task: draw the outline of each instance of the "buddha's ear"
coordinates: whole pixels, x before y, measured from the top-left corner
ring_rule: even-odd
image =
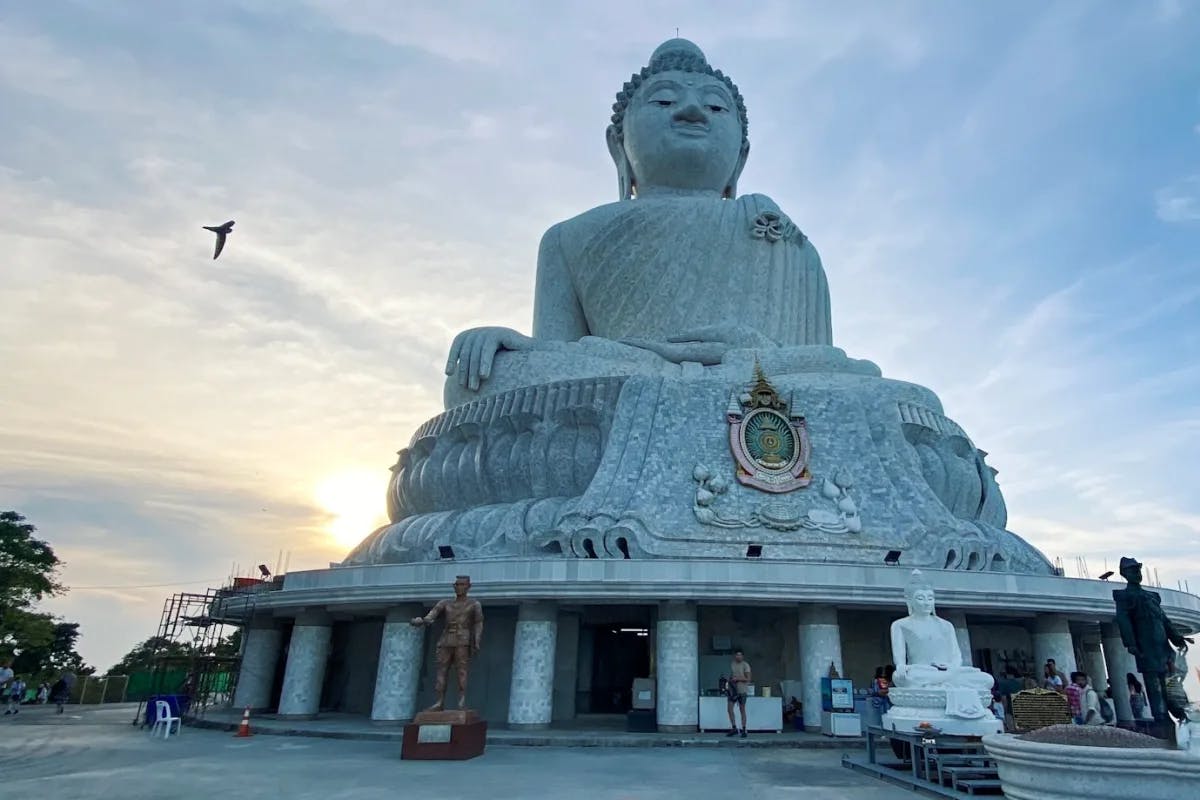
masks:
[[[632,198],[636,183],[631,165],[624,151],[622,136],[612,124],[606,129],[606,139],[609,152],[617,170],[619,186],[619,200],[627,200]]]
[[[748,140],[743,142],[736,165],[723,193],[723,197],[727,199],[735,199],[737,194],[737,182],[744,168],[748,158],[749,148]]]

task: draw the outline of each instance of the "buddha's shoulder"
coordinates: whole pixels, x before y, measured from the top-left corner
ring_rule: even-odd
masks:
[[[569,256],[577,253],[591,237],[622,214],[632,209],[632,200],[610,203],[592,208],[573,217],[556,223],[546,230],[542,239],[542,249],[554,248]]]

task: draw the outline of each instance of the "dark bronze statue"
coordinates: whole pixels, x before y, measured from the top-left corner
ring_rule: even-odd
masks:
[[[480,602],[466,597],[471,585],[469,576],[457,576],[454,586],[455,598],[438,602],[426,616],[413,618],[411,624],[418,627],[430,625],[441,615],[445,614],[445,627],[437,643],[437,669],[435,689],[437,700],[427,711],[442,711],[444,707],[448,670],[452,664],[456,667],[459,696],[459,709],[465,709],[469,666],[471,660],[479,651],[483,629],[483,615]]]
[[[1170,716],[1185,720],[1184,709],[1171,701],[1166,691],[1166,679],[1172,673],[1175,651],[1172,646],[1186,654],[1191,639],[1185,637],[1175,628],[1162,610],[1159,593],[1142,589],[1142,564],[1133,558],[1123,557],[1120,561],[1120,573],[1127,582],[1127,588],[1112,591],[1116,607],[1116,621],[1125,647],[1135,658],[1137,667],[1144,677],[1147,697],[1153,717],[1159,723],[1170,723]]]

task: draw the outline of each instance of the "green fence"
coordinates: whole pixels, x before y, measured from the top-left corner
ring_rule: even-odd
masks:
[[[182,694],[189,672],[186,668],[161,672],[145,671],[137,672],[130,675],[86,676],[78,678],[72,687],[71,702],[83,704],[93,704],[131,702],[142,702],[157,694]],[[203,675],[201,686],[193,687],[193,694],[208,698],[228,694],[233,684],[233,673],[222,672]]]

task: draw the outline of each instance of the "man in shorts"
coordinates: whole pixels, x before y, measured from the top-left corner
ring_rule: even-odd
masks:
[[[743,650],[735,650],[730,670],[730,679],[728,685],[728,697],[727,710],[732,729],[726,737],[733,737],[739,734],[734,712],[735,703],[739,706],[741,718],[740,737],[747,738],[747,717],[746,706],[748,685],[751,681],[752,675],[750,665],[744,658]]]

